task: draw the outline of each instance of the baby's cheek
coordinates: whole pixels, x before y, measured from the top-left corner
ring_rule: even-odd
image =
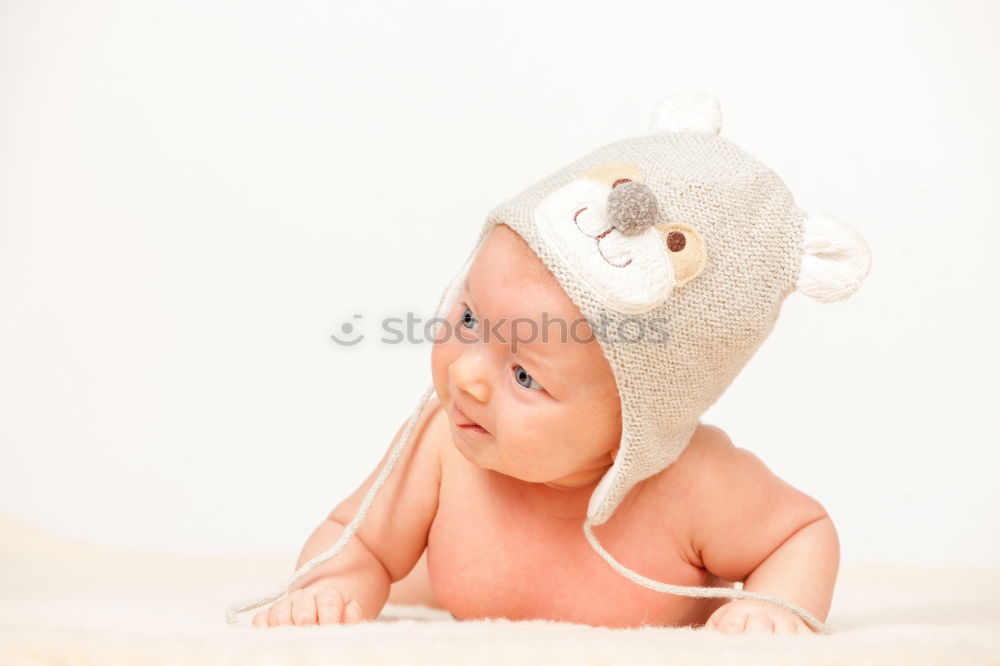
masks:
[[[574,424],[561,419],[558,414],[534,415],[530,418],[526,418],[506,429],[508,433],[517,433],[507,441],[506,458],[519,464],[526,477],[533,476],[538,480],[548,480],[578,471],[580,465],[588,461],[588,457],[577,449],[578,436]]]

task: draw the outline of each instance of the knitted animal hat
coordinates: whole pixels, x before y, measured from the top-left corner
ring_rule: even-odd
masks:
[[[728,588],[677,586],[653,581],[622,566],[596,541],[591,528],[606,521],[634,485],[668,467],[685,449],[703,413],[717,400],[773,328],[784,298],[794,290],[823,303],[851,296],[869,272],[870,254],[865,240],[852,228],[830,216],[803,212],[775,173],[720,135],[720,113],[717,101],[702,92],[669,96],[656,107],[648,134],[619,140],[590,152],[490,211],[472,252],[444,293],[436,314],[442,318],[455,302],[469,267],[491,228],[505,223],[526,241],[589,322],[615,377],[621,404],[622,434],[617,456],[591,496],[583,529],[593,548],[621,574],[647,588],[684,596],[754,598],[769,601],[794,612],[819,632],[829,630],[806,610],[774,597]],[[417,417],[433,390],[429,389],[423,396],[387,464],[338,544],[302,567],[285,588],[344,548],[408,439]],[[257,601],[252,608],[285,595],[281,593]]]

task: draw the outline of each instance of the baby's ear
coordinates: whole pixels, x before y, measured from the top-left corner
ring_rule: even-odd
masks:
[[[826,303],[845,299],[854,293],[869,273],[871,259],[870,250],[866,241],[857,231],[837,218],[819,213],[807,215],[803,223],[803,253],[796,289],[803,294],[817,301]]]

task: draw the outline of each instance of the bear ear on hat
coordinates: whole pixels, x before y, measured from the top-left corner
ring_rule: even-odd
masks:
[[[871,254],[867,242],[856,230],[833,216],[817,213],[807,215],[803,223],[803,250],[796,290],[817,301],[827,303],[845,299],[853,294],[867,276],[870,270]]]
[[[649,133],[676,132],[686,131],[718,134],[721,127],[721,112],[717,100],[707,93],[700,91],[692,91],[668,95],[658,103],[653,113],[649,128]]]

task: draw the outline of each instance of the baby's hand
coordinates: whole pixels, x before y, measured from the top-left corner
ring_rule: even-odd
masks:
[[[718,608],[710,617],[704,628],[717,630],[726,633],[761,632],[778,634],[795,633],[813,633],[812,629],[800,618],[792,612],[768,602],[754,599],[736,599]]]
[[[352,624],[362,621],[363,617],[361,608],[357,601],[349,599],[335,587],[328,585],[320,585],[292,591],[283,599],[273,604],[270,608],[259,612],[253,617],[252,625],[262,627],[288,625],[307,625]]]

